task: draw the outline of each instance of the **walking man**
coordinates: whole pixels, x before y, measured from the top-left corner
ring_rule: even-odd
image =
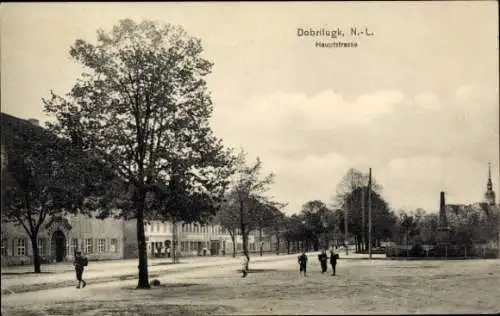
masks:
[[[303,271],[304,278],[306,275],[306,271],[308,258],[305,252],[304,252],[298,257],[299,269],[299,274],[301,275]]]
[[[81,251],[77,251],[76,254],[73,265],[75,266],[76,276],[78,283],[79,284],[75,288],[85,287],[86,283],[83,279],[83,277],[84,267],[88,265],[88,259],[85,257],[83,257]],[[84,284],[81,286],[82,282]]]
[[[330,255],[330,262],[332,269],[332,276],[335,276],[336,274],[336,268],[337,260],[339,256],[336,252],[335,254],[334,248],[332,247]]]
[[[318,255],[318,260],[320,261],[321,269],[321,273],[323,273],[327,272],[327,255],[325,250],[322,250],[321,254]]]

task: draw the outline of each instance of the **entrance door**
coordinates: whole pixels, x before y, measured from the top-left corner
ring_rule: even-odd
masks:
[[[60,262],[64,260],[66,255],[66,238],[63,232],[59,230],[53,233],[52,240],[53,255],[55,255],[56,262]]]

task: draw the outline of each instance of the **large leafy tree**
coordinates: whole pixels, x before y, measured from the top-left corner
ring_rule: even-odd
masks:
[[[305,222],[300,215],[294,214],[285,218],[285,229],[284,237],[287,243],[287,252],[290,253],[293,244],[293,250],[298,251],[302,250],[300,245],[307,239],[305,227]]]
[[[285,235],[287,228],[287,217],[280,209],[286,205],[275,206],[277,205],[272,205],[268,207],[270,217],[269,220],[265,226],[264,230],[276,238],[276,254],[279,255],[281,247],[281,243],[280,243],[282,239]]]
[[[432,245],[436,243],[436,235],[438,227],[439,219],[437,214],[424,214],[419,222],[419,228],[418,226],[419,233],[418,240],[424,244],[428,245]]]
[[[136,219],[139,260],[139,278],[137,288],[149,288],[148,272],[144,222],[147,218],[146,205],[146,196],[158,186],[172,180],[173,165],[183,164],[181,177],[188,177],[193,190],[207,193],[215,186],[220,176],[219,170],[226,168],[229,152],[223,148],[222,142],[213,135],[209,122],[213,107],[204,77],[211,72],[212,63],[203,58],[201,41],[188,35],[181,27],[145,21],[139,23],[126,19],[119,22],[110,32],[98,31],[97,45],[78,39],[71,48],[70,53],[74,60],[82,64],[87,69],[65,98],[52,94],[52,99],[44,100],[46,113],[55,115],[58,121],[50,127],[59,134],[71,140],[113,166],[117,173],[124,181],[128,190],[127,207],[122,208],[121,216]]]
[[[248,246],[248,239],[249,233],[258,227],[258,220],[261,213],[261,208],[265,205],[271,205],[276,204],[266,195],[274,179],[274,174],[271,173],[261,178],[262,166],[262,162],[258,157],[253,164],[247,164],[247,155],[242,149],[236,160],[235,168],[236,172],[233,178],[232,186],[228,196],[228,203],[233,205],[239,225],[238,229],[242,237],[244,254],[248,263],[250,260]]]
[[[275,218],[276,213],[275,212],[275,206],[271,204],[265,204],[257,200],[256,200],[254,204],[254,208],[251,214],[254,221],[254,227],[258,230],[259,234],[259,239],[262,243],[263,235],[263,231],[265,230],[269,231],[273,225],[273,221]],[[263,248],[261,243],[259,252],[261,257],[263,254]]]
[[[5,180],[2,184],[2,222],[12,222],[24,229],[31,242],[33,257],[34,273],[41,273],[41,260],[37,243],[38,235],[43,226],[50,218],[68,213],[85,212],[89,213],[93,210],[90,201],[102,192],[104,186],[108,180],[112,179],[112,174],[105,165],[75,148],[71,143],[61,139],[44,129],[22,120],[12,118],[5,116],[2,120],[6,165],[2,174]]]
[[[338,210],[337,215],[342,220],[338,221],[339,229],[343,234],[345,231],[345,215],[347,212],[347,228],[350,235],[353,235],[356,241],[358,251],[368,248],[369,243],[368,232],[368,226],[369,222],[368,215],[368,198],[369,194],[368,181],[369,176],[355,169],[350,169],[342,179],[337,188],[337,194],[335,197],[335,205],[337,209],[342,210],[343,215]],[[373,245],[382,240],[391,238],[394,231],[394,227],[397,219],[394,214],[390,209],[388,204],[381,195],[382,188],[373,177],[372,179],[371,186],[372,228],[372,243]]]
[[[234,258],[236,255],[236,237],[238,233],[240,224],[239,215],[239,210],[232,199],[226,199],[218,211],[216,217],[216,221],[224,230],[228,232],[232,241],[233,248],[232,255]]]
[[[327,207],[325,203],[319,200],[313,200],[305,203],[302,208],[301,214],[304,220],[307,227],[315,237],[318,244],[317,246],[321,246],[319,244],[324,248],[328,247],[328,244],[334,228],[334,213]]]
[[[346,229],[345,220],[347,220],[347,230],[349,235],[354,235],[355,239],[359,239],[361,240],[356,240],[358,248],[362,247],[361,242],[367,240],[367,234],[366,229],[361,229],[361,227],[367,228],[367,210],[366,206],[367,202],[367,190],[369,179],[369,175],[351,167],[342,178],[340,182],[337,184],[336,191],[334,198],[334,208],[343,210],[344,214],[341,215],[344,227],[339,227],[344,234]],[[381,186],[377,183],[375,179],[372,179],[371,187],[373,192],[381,192]],[[364,187],[363,194],[356,194],[353,202],[352,193]],[[354,209],[350,203],[351,202],[359,205],[360,209]],[[353,221],[351,217],[358,219],[359,223],[352,225]],[[350,231],[352,227],[354,231]]]

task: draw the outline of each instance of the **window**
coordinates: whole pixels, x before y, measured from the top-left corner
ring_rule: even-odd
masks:
[[[7,256],[7,240],[6,238],[2,238],[1,243],[1,256]]]
[[[73,238],[71,242],[72,242],[71,247],[71,254],[73,255],[78,248],[78,240],[77,238]]]
[[[105,246],[106,240],[104,239],[100,239],[98,240],[97,251],[99,253],[101,253],[105,252]]]
[[[181,241],[181,251],[183,252],[187,252],[189,248],[188,242],[187,241],[183,241],[182,243]]]
[[[40,256],[42,257],[46,255],[46,240],[44,238],[40,238],[38,239],[37,240],[37,244],[39,255]]]
[[[90,254],[93,252],[92,241],[92,239],[85,239],[85,253]]]
[[[198,247],[197,242],[190,242],[190,251],[197,251],[198,249]]]
[[[111,239],[110,246],[110,252],[117,252],[118,248],[118,240],[116,239]]]
[[[17,251],[17,256],[25,256],[26,254],[26,240],[24,239],[17,239],[16,247]]]

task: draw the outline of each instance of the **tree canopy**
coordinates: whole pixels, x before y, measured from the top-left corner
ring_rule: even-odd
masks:
[[[120,208],[124,217],[137,219],[137,233],[139,252],[139,277],[138,288],[149,288],[144,225],[147,194],[164,191],[170,182],[181,181],[184,188],[197,197],[196,202],[213,202],[223,194],[227,173],[231,160],[231,151],[224,148],[222,141],[213,135],[209,122],[213,109],[211,98],[204,78],[210,73],[213,64],[202,57],[203,48],[199,39],[189,36],[182,27],[148,21],[137,22],[127,19],[120,21],[109,33],[102,30],[97,31],[97,45],[78,39],[70,49],[70,56],[86,69],[68,94],[61,96],[52,93],[52,97],[44,100],[45,111],[56,117],[57,121],[50,125],[51,129],[77,146],[92,153],[113,167],[117,174],[126,183],[115,187],[121,191],[116,193],[125,206]]]

